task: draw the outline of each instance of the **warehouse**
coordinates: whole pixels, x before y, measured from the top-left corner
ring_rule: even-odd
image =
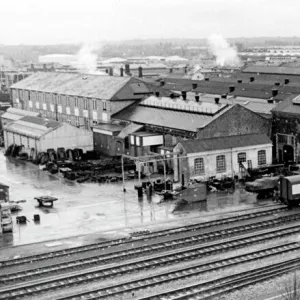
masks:
[[[211,177],[221,178],[225,176],[231,177],[238,176],[240,177],[244,168],[240,165],[246,162],[246,167],[256,168],[272,163],[272,143],[269,137],[264,134],[246,134],[242,135],[228,136],[208,138],[182,141],[177,144],[174,149],[174,180],[188,181],[193,178],[205,180]],[[188,156],[186,158],[179,158]]]
[[[92,132],[77,128],[66,123],[53,121],[37,117],[26,116],[21,119],[7,125],[4,129],[5,150],[11,145],[14,144],[23,146],[23,152],[30,154],[33,148],[36,153],[45,152],[49,149],[56,149],[59,147],[63,147],[66,149],[80,148],[84,150],[93,150],[93,139]]]

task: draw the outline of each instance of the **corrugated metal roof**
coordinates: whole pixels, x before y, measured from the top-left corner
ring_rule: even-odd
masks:
[[[12,113],[17,115],[24,116],[32,116],[36,117],[39,116],[39,112],[34,112],[26,110],[19,109],[17,108],[12,107],[8,108],[6,112]]]
[[[23,118],[23,116],[17,115],[12,113],[6,112],[2,115],[1,114],[1,118],[4,119],[15,120],[13,121],[18,120],[22,118]]]
[[[25,79],[11,86],[13,88],[37,91],[41,91],[49,93],[53,93],[78,96],[95,98],[100,99],[111,100],[115,94],[121,90],[128,82],[132,80],[131,77],[122,77],[110,76],[94,75],[74,73],[56,72],[37,72]]]
[[[132,123],[130,124],[124,128],[123,129],[118,135],[118,137],[124,139],[126,137],[130,134],[135,132],[141,129],[142,127],[143,129],[143,125]]]
[[[248,66],[250,67],[246,67],[243,71],[245,73],[258,73],[269,74],[273,74],[300,75],[300,68],[288,67],[269,66]]]
[[[267,135],[263,134],[248,134],[242,135],[219,137],[213,138],[198,139],[182,141],[178,143],[184,148],[187,153],[197,153],[209,151],[230,149],[244,147],[257,145],[272,144],[272,142]]]
[[[186,131],[197,132],[197,128],[203,128],[209,123],[221,114],[228,110],[228,108],[223,109],[222,111],[214,116],[194,113],[192,112],[186,112],[170,110],[159,108],[150,107],[133,105],[116,114],[112,116],[114,119],[125,120],[142,124],[147,124],[170,128],[172,128]]]

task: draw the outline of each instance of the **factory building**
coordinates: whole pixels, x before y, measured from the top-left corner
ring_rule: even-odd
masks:
[[[49,149],[53,149],[56,151],[58,147],[63,147],[66,149],[80,148],[84,150],[93,150],[93,139],[92,132],[74,127],[69,124],[62,122],[53,121],[42,118],[30,116],[26,116],[9,124],[4,127],[4,136],[5,150],[11,145],[14,144],[19,146],[23,146],[22,152],[26,152],[29,156],[33,151],[36,153],[45,152]]]
[[[46,72],[38,72],[23,80],[11,86],[12,100],[13,106],[21,109],[40,113],[42,117],[61,122],[65,122],[77,127],[90,130],[92,126],[102,123],[109,123],[111,120],[111,115],[120,111],[124,108],[143,98],[146,95],[150,93],[149,90],[144,83],[137,79],[132,77],[120,77],[82,74],[76,73]]]
[[[197,179],[206,180],[212,177],[221,178],[225,176],[230,177],[236,176],[241,177],[244,168],[255,168],[264,166],[272,163],[272,143],[269,137],[264,134],[244,134],[240,135],[218,137],[188,140],[179,142],[174,149],[174,180],[181,180],[183,184],[191,179]]]

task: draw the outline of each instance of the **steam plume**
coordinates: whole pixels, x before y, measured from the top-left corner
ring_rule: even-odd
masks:
[[[94,74],[103,73],[97,71],[97,56],[98,58],[97,52],[100,48],[100,45],[96,43],[93,43],[89,44],[83,44],[83,45],[79,51],[76,56],[76,60],[74,64],[75,67],[82,73]]]
[[[213,35],[208,38],[208,43],[210,50],[216,57],[216,63],[221,66],[228,65],[236,65],[240,63],[240,61],[237,55],[237,50],[232,47],[229,44],[223,36],[219,35]]]

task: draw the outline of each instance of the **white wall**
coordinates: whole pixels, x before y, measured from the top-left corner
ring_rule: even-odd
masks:
[[[143,137],[143,146],[161,145],[163,144],[163,137],[162,135],[159,135],[155,136],[147,136]]]
[[[56,149],[59,147],[63,147],[67,149],[71,148],[69,149],[80,148],[84,150],[82,151],[93,150],[93,131],[88,131],[84,129],[80,129],[66,123],[63,123],[63,125],[55,130],[42,137],[40,141],[41,145],[41,151],[45,151],[50,148]]]

